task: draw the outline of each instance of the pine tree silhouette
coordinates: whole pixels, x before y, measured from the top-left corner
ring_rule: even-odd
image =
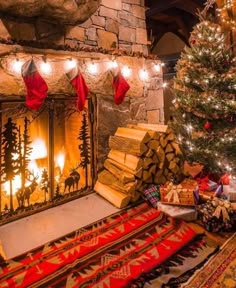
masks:
[[[48,173],[46,169],[43,169],[41,177],[41,188],[44,192],[44,196],[45,196],[44,202],[46,202],[46,194],[48,193],[49,189],[49,177]]]
[[[77,139],[81,140],[82,142],[78,147],[80,151],[80,156],[81,162],[79,166],[80,167],[82,167],[85,171],[85,185],[87,188],[88,184],[88,166],[90,163],[90,156],[91,158],[90,151],[90,139],[88,123],[87,118],[87,114],[85,113],[83,113],[82,117],[83,115],[82,123],[79,135]]]
[[[32,147],[30,147],[31,142],[30,139],[28,127],[29,125],[29,121],[26,116],[24,119],[24,126],[23,141],[21,140],[20,127],[19,130],[19,147],[18,151],[19,157],[19,168],[21,176],[21,192],[22,194],[25,188],[25,183],[27,171],[27,167],[30,161],[29,157],[32,151]]]
[[[12,120],[10,117],[7,122],[4,126],[4,130],[2,132],[2,156],[1,154],[2,160],[1,174],[5,177],[4,181],[9,181],[10,185],[10,210],[12,213],[13,209],[13,188],[12,184],[14,178],[19,172],[19,160],[16,158],[20,155],[18,155],[18,133],[19,133],[18,129],[16,125]]]

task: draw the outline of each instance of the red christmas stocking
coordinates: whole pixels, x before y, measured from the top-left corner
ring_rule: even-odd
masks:
[[[48,87],[46,82],[45,81],[41,76],[38,71],[33,59],[30,60],[25,62],[22,66],[22,67],[21,71],[24,82],[26,86],[27,93],[26,98],[26,103],[27,107],[33,110],[38,110],[43,104],[47,95]]]
[[[114,103],[118,105],[122,103],[124,99],[126,94],[130,87],[129,85],[121,73],[120,71],[116,76],[113,77],[113,82],[112,82],[115,94],[114,97]]]
[[[77,96],[77,108],[79,111],[83,111],[85,104],[89,91],[89,90],[83,77],[81,73],[79,72],[77,67],[70,69],[72,70],[65,74],[74,88],[76,92]]]

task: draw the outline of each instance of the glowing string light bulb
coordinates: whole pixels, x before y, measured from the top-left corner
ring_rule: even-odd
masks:
[[[160,71],[161,73],[161,65],[156,63],[154,65],[154,70],[159,73]]]
[[[93,75],[97,74],[98,70],[98,69],[97,65],[93,62],[91,63],[89,63],[88,66],[88,72]]]
[[[141,80],[145,81],[148,80],[149,76],[147,70],[145,69],[141,69],[139,72],[139,76]]]
[[[12,69],[15,73],[20,74],[21,72],[21,70],[23,63],[24,62],[19,59],[17,57],[12,63]]]
[[[111,60],[113,61],[109,61],[108,64],[108,69],[114,69],[118,67],[118,64],[116,60]]]
[[[77,65],[77,61],[74,59],[71,58],[69,59],[65,62],[65,69],[68,70],[75,68]]]
[[[121,71],[122,75],[126,78],[130,77],[131,75],[131,70],[128,66],[124,66]]]
[[[40,69],[42,73],[46,74],[50,74],[52,70],[52,68],[49,62],[47,62],[47,60],[45,56],[42,57],[43,60],[40,65]]]

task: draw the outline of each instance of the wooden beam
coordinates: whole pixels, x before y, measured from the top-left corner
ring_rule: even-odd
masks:
[[[164,0],[166,1],[161,0],[163,1],[158,1],[158,2],[151,5],[149,10],[146,11],[146,17],[151,17],[157,13],[159,13],[163,11],[165,11],[170,8],[175,7],[175,4],[180,0]]]

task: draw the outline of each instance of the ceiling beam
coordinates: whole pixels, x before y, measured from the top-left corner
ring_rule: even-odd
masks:
[[[146,11],[146,17],[150,17],[155,15],[156,14],[164,11],[170,8],[175,7],[176,3],[180,0],[162,0],[157,3],[153,4],[149,7],[150,9]]]
[[[204,6],[204,5],[199,4],[192,0],[185,0],[184,3],[184,4],[180,2],[177,2],[175,6],[177,8],[187,12],[196,17],[197,17],[197,14],[198,10],[203,10]]]

